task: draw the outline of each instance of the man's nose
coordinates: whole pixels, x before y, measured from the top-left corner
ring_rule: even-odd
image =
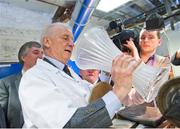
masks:
[[[144,37],[144,41],[149,41],[149,38],[148,37]]]
[[[73,40],[70,40],[69,42],[69,46],[70,46],[74,47],[74,43]]]

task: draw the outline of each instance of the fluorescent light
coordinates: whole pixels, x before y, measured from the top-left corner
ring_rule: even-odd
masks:
[[[96,9],[106,12],[108,12],[126,3],[131,0],[100,0],[100,1]]]

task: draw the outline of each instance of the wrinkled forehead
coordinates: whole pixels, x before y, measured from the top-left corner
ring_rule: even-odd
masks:
[[[52,28],[52,33],[54,33],[56,35],[60,35],[64,36],[65,35],[71,37],[73,40],[73,37],[72,30],[69,28],[61,26],[54,26],[56,27]]]
[[[64,34],[65,33],[71,35],[72,35],[72,30],[70,28],[62,26],[55,26],[51,28],[51,32],[59,33]]]

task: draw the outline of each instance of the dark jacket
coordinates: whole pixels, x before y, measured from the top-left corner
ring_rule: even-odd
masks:
[[[20,80],[22,76],[21,73],[19,73],[7,77],[0,80],[0,103],[4,111],[7,125],[7,127],[12,128],[21,128],[24,122],[23,123],[23,118],[21,106],[18,93],[19,86]]]
[[[180,59],[177,59],[176,56],[176,52],[171,58],[171,60],[172,64],[178,66],[176,65],[180,65]]]
[[[6,123],[3,109],[2,108],[0,104],[0,128],[6,128]]]

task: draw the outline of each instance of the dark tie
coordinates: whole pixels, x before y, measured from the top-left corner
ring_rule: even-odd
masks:
[[[65,65],[63,69],[63,71],[67,74],[72,77],[72,76],[69,69],[67,65]]]

